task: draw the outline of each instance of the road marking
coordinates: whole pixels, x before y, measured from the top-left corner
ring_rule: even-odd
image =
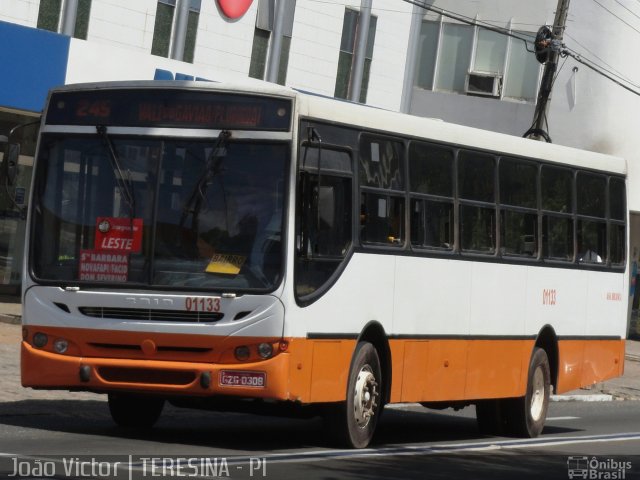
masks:
[[[580,417],[572,416],[559,416],[557,417],[548,417],[547,416],[546,421],[556,421],[573,420],[580,419]]]
[[[609,434],[585,436],[538,438],[534,439],[494,440],[475,442],[471,442],[436,445],[413,445],[401,447],[389,447],[371,448],[359,450],[330,450],[260,455],[270,463],[295,463],[303,461],[316,461],[370,457],[386,457],[404,455],[432,455],[476,451],[506,450],[524,448],[553,446],[560,445],[640,440],[640,432],[631,432],[620,434]],[[250,457],[228,458],[228,465],[248,463]]]
[[[629,432],[627,433],[543,438],[502,440],[496,439],[484,441],[429,445],[412,445],[397,447],[388,447],[370,448],[358,450],[325,450],[272,454],[256,453],[252,456],[231,456],[225,457],[227,465],[232,466],[248,464],[253,459],[259,456],[264,461],[271,463],[291,463],[373,457],[384,457],[418,455],[435,455],[468,452],[509,450],[523,448],[555,446],[559,445],[635,441],[640,440],[640,432]],[[0,457],[12,457],[36,459],[42,459],[47,458],[33,455],[0,452]],[[130,470],[141,470],[144,466],[142,462],[134,462],[131,455],[127,466]],[[220,458],[202,455],[193,457],[201,459],[212,458]]]

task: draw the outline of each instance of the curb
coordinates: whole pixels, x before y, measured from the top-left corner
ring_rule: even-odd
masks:
[[[550,395],[550,401],[555,402],[571,401],[594,402],[604,402],[613,401],[614,398],[613,395],[607,394],[587,394],[583,395],[579,394],[575,394],[571,395]]]
[[[21,316],[18,315],[0,314],[0,323],[3,323],[17,325],[21,324]]]

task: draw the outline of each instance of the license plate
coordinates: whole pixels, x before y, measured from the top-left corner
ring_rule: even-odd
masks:
[[[226,371],[222,370],[219,375],[219,382],[221,386],[238,386],[245,387],[262,388],[266,387],[266,372],[234,371]]]

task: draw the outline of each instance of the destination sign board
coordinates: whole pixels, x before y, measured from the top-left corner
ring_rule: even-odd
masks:
[[[55,92],[51,96],[46,116],[46,123],[52,125],[62,125],[148,127],[265,130],[287,131],[291,128],[291,100],[266,96],[233,94],[221,92],[164,88],[160,89],[139,89],[112,89],[66,92]]]

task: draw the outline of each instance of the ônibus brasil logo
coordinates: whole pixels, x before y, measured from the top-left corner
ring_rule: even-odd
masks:
[[[251,5],[253,0],[217,0],[220,9],[224,15],[231,19],[237,19],[243,16],[247,11]]]
[[[568,478],[571,479],[579,478],[587,480],[626,480],[627,471],[632,469],[632,465],[630,461],[622,461],[610,458],[602,460],[594,456],[591,459],[587,456],[569,456],[567,461],[568,471]]]

